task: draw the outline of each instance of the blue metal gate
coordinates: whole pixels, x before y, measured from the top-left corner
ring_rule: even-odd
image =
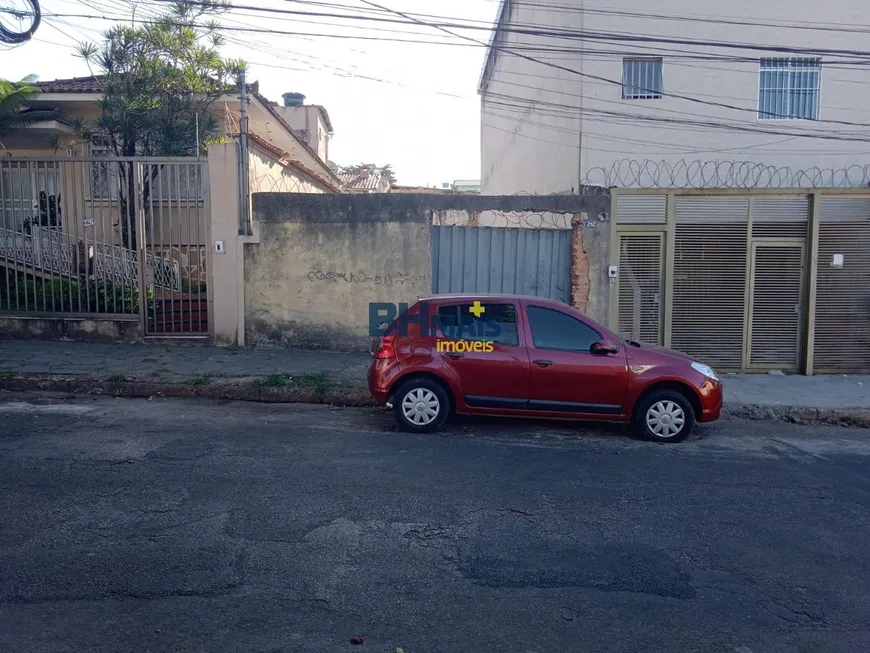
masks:
[[[571,230],[457,226],[432,226],[432,293],[495,293],[518,294],[548,297],[569,303],[571,287]]]

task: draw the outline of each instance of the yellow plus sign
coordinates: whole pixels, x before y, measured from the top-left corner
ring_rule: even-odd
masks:
[[[486,309],[481,304],[479,301],[475,301],[473,305],[469,308],[469,312],[473,314],[479,319]]]

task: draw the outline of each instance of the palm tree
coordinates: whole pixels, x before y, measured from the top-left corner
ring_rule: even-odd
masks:
[[[27,110],[27,104],[40,92],[34,84],[35,79],[32,75],[18,83],[0,79],[0,136],[29,123],[55,118],[57,113],[53,110]]]

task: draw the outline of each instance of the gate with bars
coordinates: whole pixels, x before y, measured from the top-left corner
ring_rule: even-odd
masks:
[[[0,165],[0,313],[57,317],[88,317],[98,319],[139,320],[143,336],[207,336],[211,333],[209,315],[208,179],[207,162],[193,158],[93,158],[18,159],[5,158]]]
[[[774,369],[807,372],[869,372],[870,364],[870,194],[860,189],[770,190],[679,190],[613,189],[612,193],[611,262],[618,269],[610,290],[610,326],[630,339],[675,348],[725,371],[760,372]]]
[[[547,297],[569,303],[571,288],[571,243],[572,231],[568,229],[544,229],[501,227],[456,226],[433,226],[431,235],[432,247],[432,293],[491,293],[520,294]]]

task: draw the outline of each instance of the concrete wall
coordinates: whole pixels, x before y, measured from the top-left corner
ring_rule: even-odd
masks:
[[[865,143],[855,140],[836,141],[805,137],[812,133],[833,135],[861,129],[823,121],[866,122],[863,109],[870,100],[870,87],[860,66],[839,65],[829,56],[822,65],[820,120],[758,120],[758,57],[788,57],[787,53],[655,43],[629,45],[575,40],[576,52],[534,52],[531,56],[561,69],[498,52],[482,97],[482,193],[564,192],[584,181],[606,185],[628,185],[633,175],[623,167],[624,184],[608,171],[623,159],[664,161],[678,167],[681,161],[750,161],[777,168],[806,169],[866,166]],[[738,1],[726,3],[704,0],[688,7],[684,0],[662,0],[655,4],[655,15],[701,17],[700,22],[649,17],[649,1],[627,0],[618,4],[619,15],[609,10],[581,11],[582,0],[567,0],[578,10],[546,9],[508,0],[509,23],[557,26],[567,29],[785,47],[866,50],[865,33],[785,28],[782,23],[802,19],[849,25],[865,23],[866,5],[858,0],[837,0],[825,3],[822,15],[818,3],[805,0]],[[733,109],[671,97],[642,100],[623,100],[620,86],[603,80],[622,81],[622,56],[663,56],[664,92],[737,107]],[[557,40],[525,34],[502,34],[500,44],[507,49],[521,41],[527,47],[559,47]],[[712,122],[728,127],[716,129],[656,120]],[[713,61],[688,57],[746,57],[755,61]],[[782,131],[786,134],[754,133],[745,130]],[[656,180],[662,186],[670,185],[669,175]],[[645,184],[656,181],[647,174]]]
[[[0,338],[17,339],[33,339],[56,340],[67,339],[89,341],[118,341],[135,342],[141,340],[142,336],[138,314],[130,320],[116,320],[70,317],[50,317],[0,316]]]
[[[609,194],[591,189],[588,195],[533,197],[444,196],[427,194],[305,195],[254,194],[253,199],[254,220],[258,225],[260,244],[246,248],[244,278],[246,344],[255,345],[275,345],[347,350],[365,349],[369,346],[368,323],[370,302],[409,302],[431,293],[431,255],[430,228],[432,216],[478,215],[489,211],[527,214],[544,213],[595,216],[609,211]],[[576,283],[584,289],[577,293],[574,304],[598,320],[607,316],[607,289],[606,270],[608,251],[606,222],[587,227],[585,222],[578,222],[581,246],[575,251]]]
[[[368,329],[370,302],[411,302],[430,293],[431,260],[429,219],[426,210],[406,211],[400,206],[376,208],[344,202],[316,202],[313,196],[280,197],[273,194],[256,194],[253,199],[255,221],[259,221],[260,245],[247,248],[245,255],[245,293],[246,343],[253,345],[277,345],[339,350],[366,350],[370,343]]]
[[[211,195],[210,234],[212,254],[211,277],[209,287],[209,307],[215,343],[219,345],[244,345],[243,308],[244,304],[243,259],[243,249],[246,242],[255,241],[255,237],[239,236],[240,196],[238,178],[238,149],[235,143],[210,145],[208,155]],[[219,253],[214,250],[214,242],[223,242],[223,252]]]

